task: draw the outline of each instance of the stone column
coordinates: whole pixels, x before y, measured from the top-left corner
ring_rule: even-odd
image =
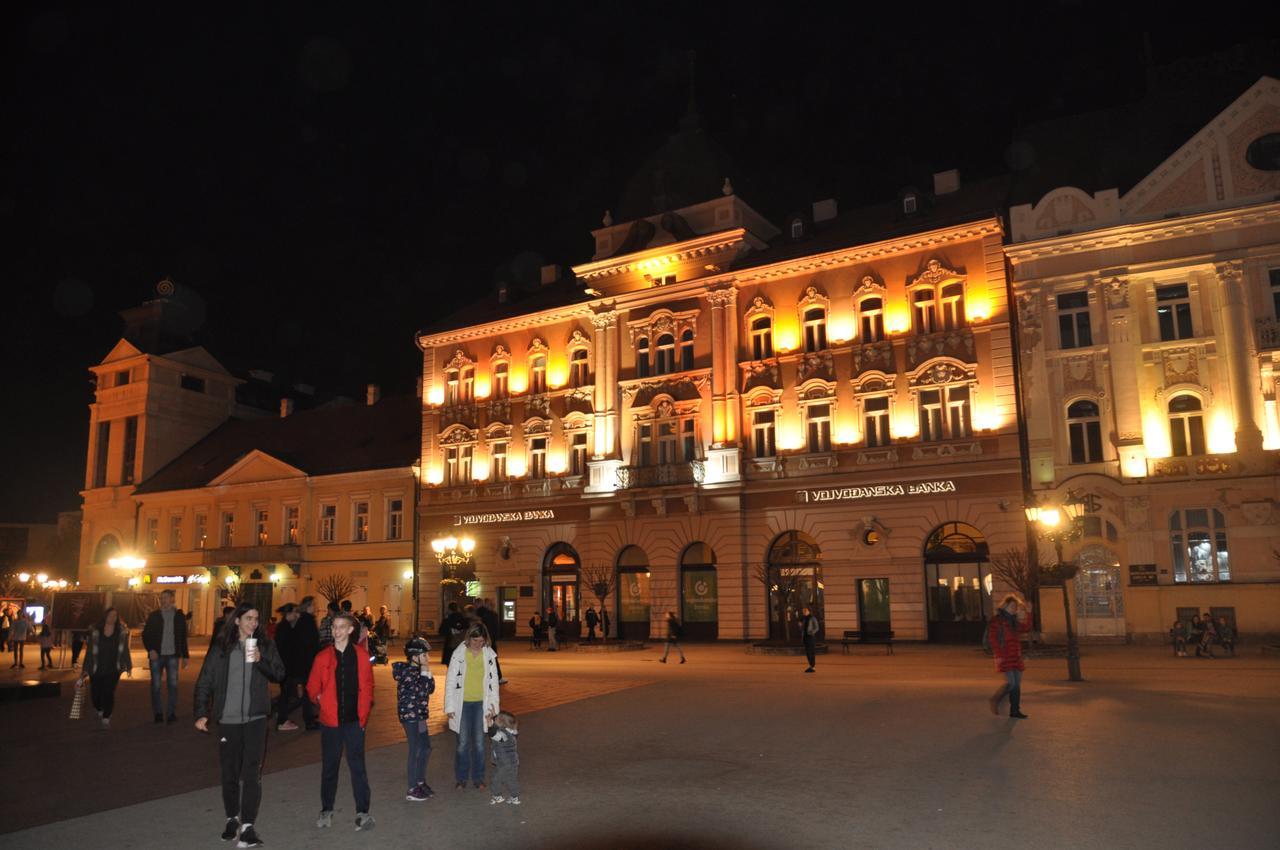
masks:
[[[1112,406],[1115,429],[1115,442],[1120,460],[1120,472],[1123,477],[1146,477],[1146,456],[1142,423],[1142,401],[1139,386],[1138,361],[1141,339],[1141,324],[1136,318],[1131,307],[1130,283],[1127,278],[1116,277],[1101,283],[1106,307],[1108,358],[1113,391]]]
[[[1239,260],[1214,264],[1222,296],[1222,330],[1226,349],[1237,452],[1253,456],[1262,451],[1262,437],[1258,414],[1259,381],[1253,366],[1257,361],[1244,290],[1243,263]]]
[[[594,458],[603,458],[609,454],[608,427],[608,412],[610,408],[611,385],[611,360],[609,348],[608,329],[616,322],[616,313],[612,311],[603,311],[592,316],[591,321],[594,329],[593,346],[595,373],[593,401],[594,419],[593,442],[592,452]]]
[[[730,371],[735,361],[734,352],[729,350],[729,336],[727,324],[732,322],[732,307],[736,302],[736,290],[732,286],[708,291],[706,296],[710,309],[710,329],[712,356],[711,385],[712,409],[712,445],[717,448],[732,440],[734,436],[729,433],[731,420],[726,411],[729,389],[735,384]]]

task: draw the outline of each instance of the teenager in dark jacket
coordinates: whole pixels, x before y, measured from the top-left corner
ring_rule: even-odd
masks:
[[[802,616],[800,622],[800,628],[808,664],[808,666],[804,672],[809,673],[815,672],[817,636],[820,629],[819,620],[809,607],[805,606],[802,610]]]
[[[261,775],[270,711],[269,682],[280,682],[284,676],[284,665],[276,647],[259,628],[260,613],[252,603],[242,602],[232,612],[205,660],[195,685],[194,710],[196,729],[207,734],[211,718],[218,726],[218,747],[221,766],[223,799],[226,824],[221,836],[224,841],[238,838],[238,848],[262,846],[254,825],[261,799]]]
[[[375,822],[369,812],[371,796],[365,763],[365,731],[372,705],[374,683],[368,649],[355,644],[357,624],[352,614],[341,612],[332,619],[333,644],[324,648],[315,658],[307,685],[307,696],[318,705],[322,739],[322,778],[321,787],[322,809],[316,825],[321,828],[331,827],[341,759],[345,750],[357,812],[355,822],[357,831],[372,828]]]
[[[666,615],[666,628],[667,632],[665,648],[660,662],[665,664],[672,646],[676,648],[680,656],[680,663],[685,664],[686,660],[680,642],[683,627],[673,611],[668,611]]]
[[[1021,638],[1032,630],[1031,605],[1022,602],[1015,596],[1011,594],[1005,597],[988,627],[988,639],[993,655],[997,671],[1006,677],[1006,681],[989,700],[992,713],[998,715],[1000,705],[1007,694],[1010,704],[1010,717],[1024,720],[1027,716],[1020,711],[1021,681],[1025,666],[1022,654]]]
[[[150,670],[151,700],[155,723],[176,721],[179,668],[186,669],[189,658],[186,617],[175,606],[174,590],[166,589],[160,593],[160,608],[149,615],[142,630],[142,643],[147,652]],[[167,680],[167,713],[163,711],[165,705],[162,699],[162,677]]]
[[[588,628],[587,642],[594,642],[596,637],[596,630],[599,623],[599,618],[593,606],[589,606],[585,614],[585,621]]]

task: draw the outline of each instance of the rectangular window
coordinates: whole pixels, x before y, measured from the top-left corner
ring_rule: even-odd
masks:
[[[829,452],[831,448],[831,408],[829,404],[810,404],[805,409],[807,428],[807,435],[806,448],[808,452]]]
[[[1091,328],[1087,292],[1075,292],[1057,295],[1058,318],[1061,349],[1070,349],[1084,347],[1092,345]]]
[[[944,286],[940,294],[942,317],[942,325],[944,330],[954,330],[965,326],[966,322],[964,309],[963,284],[956,283]]]
[[[774,457],[776,453],[775,432],[775,410],[758,410],[753,413],[753,453],[756,458]]]
[[[499,363],[494,366],[494,376],[493,397],[500,399],[506,398],[509,393],[509,385],[508,380],[509,368],[507,362]]]
[[[936,305],[933,290],[928,288],[922,288],[914,292],[912,298],[916,334],[930,334],[936,332]]]
[[[688,418],[681,421],[681,443],[684,462],[691,462],[697,459],[697,447],[695,431],[695,423],[692,418]]]
[[[386,540],[399,540],[403,538],[404,524],[404,503],[402,499],[389,499],[387,505],[387,521]]]
[[[458,485],[460,481],[458,466],[460,458],[460,449],[456,446],[451,446],[445,449],[445,455],[444,474],[442,484],[446,487],[450,487]]]
[[[530,392],[534,394],[547,393],[546,358],[542,356],[537,356],[531,361],[530,372]]]
[[[472,481],[472,473],[474,453],[474,447],[470,445],[460,447],[459,454],[459,462],[457,471],[459,476],[457,483],[464,486]]]
[[[919,393],[919,416],[920,420],[919,437],[922,441],[936,441],[944,439],[941,390],[924,390]]]
[[[948,428],[950,438],[955,439],[970,437],[972,433],[970,399],[970,391],[968,386],[947,387]]]
[[[300,508],[296,505],[286,505],[284,508],[284,539],[287,545],[299,545],[300,539]]]
[[[1273,268],[1268,271],[1273,307],[1273,318],[1280,322],[1280,268]]]
[[[474,402],[475,369],[469,367],[461,370],[460,399],[461,403],[469,404]]]
[[[1165,341],[1191,338],[1193,334],[1191,306],[1189,298],[1189,289],[1187,284],[1177,284],[1156,288],[1157,314],[1161,340]]]
[[[353,531],[352,538],[354,542],[365,542],[369,540],[370,503],[366,501],[358,501],[353,504]]]
[[[654,461],[653,446],[653,426],[649,424],[641,424],[638,429],[638,443],[637,448],[638,464],[641,466],[647,466],[652,465]]]
[[[458,404],[460,391],[459,376],[458,370],[446,370],[446,379],[445,406],[452,406]]]
[[[130,370],[122,370],[115,373],[115,377],[114,386],[119,387],[127,385],[130,383]]]
[[[677,423],[673,421],[658,422],[658,464],[670,464],[675,462],[676,458],[677,436],[676,431]]]
[[[147,552],[157,552],[159,543],[159,517],[147,517],[146,520],[144,541]]]
[[[859,304],[859,310],[861,329],[861,343],[867,344],[881,341],[884,337],[883,310],[883,300],[877,297],[863,299]]]
[[[97,431],[96,452],[93,483],[94,488],[106,487],[107,469],[109,455],[111,422],[100,422]]]
[[[1072,464],[1095,463],[1102,460],[1100,425],[1099,421],[1095,419],[1079,420],[1069,422],[1069,440],[1071,455]]]
[[[771,321],[767,316],[754,319],[751,326],[752,352],[754,361],[773,357]]]
[[[332,543],[335,541],[336,519],[336,504],[321,504],[318,528],[318,541],[322,543]]]
[[[197,549],[202,549],[206,548],[208,533],[207,523],[208,519],[207,514],[199,512],[194,515],[194,534],[193,543]]]
[[[576,432],[571,435],[570,462],[570,475],[581,475],[585,473],[587,468],[587,432]]]
[[[206,387],[205,379],[191,375],[183,374],[180,379],[180,385],[182,389],[204,394]]]
[[[695,365],[693,332],[690,330],[685,330],[682,335],[680,345],[680,369],[683,371],[689,371],[694,369]]]
[[[221,528],[220,547],[230,547],[234,545],[235,516],[233,511],[223,511],[221,515]]]
[[[588,368],[588,353],[586,349],[577,349],[571,354],[570,369],[570,386],[575,387],[587,387],[590,382]]]
[[[490,479],[496,483],[507,479],[507,457],[508,445],[506,441],[493,443],[491,451]]]
[[[887,446],[891,443],[890,431],[889,398],[882,396],[866,399],[864,403],[864,430],[866,437],[866,446],[871,447]]]
[[[675,371],[675,340],[672,335],[666,334],[658,337],[656,351],[656,375],[670,374]]]
[[[812,308],[804,312],[805,351],[811,353],[827,349],[826,320],[825,308]]]
[[[538,437],[531,440],[530,445],[529,469],[531,478],[546,478],[546,463],[547,437]]]
[[[169,532],[169,543],[168,547],[171,552],[182,550],[182,529],[183,519],[182,515],[170,515]]]
[[[268,530],[269,514],[267,509],[255,509],[255,535],[256,545],[261,546],[266,546],[268,542]]]
[[[130,416],[125,419],[124,430],[122,484],[128,485],[134,483],[137,458],[138,416]]]

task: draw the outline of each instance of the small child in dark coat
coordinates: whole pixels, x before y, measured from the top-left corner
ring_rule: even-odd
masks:
[[[497,714],[489,734],[492,740],[492,760],[496,768],[491,780],[492,795],[490,803],[494,805],[506,802],[515,805],[521,805],[518,777],[519,758],[517,749],[518,721],[511,713],[503,711]],[[505,789],[506,797],[502,796]]]

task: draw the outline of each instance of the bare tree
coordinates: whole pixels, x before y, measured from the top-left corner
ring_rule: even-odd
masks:
[[[1033,564],[1028,550],[1024,548],[1014,548],[994,555],[990,561],[992,576],[1018,592],[1025,599],[1033,603],[1033,630],[1037,636],[1041,630],[1039,595],[1042,576],[1045,570],[1045,564]]]
[[[316,584],[316,590],[330,603],[338,603],[354,594],[355,584],[352,578],[348,575],[336,573],[332,573],[321,578]]]
[[[614,591],[617,579],[609,566],[601,564],[592,564],[582,568],[582,573],[587,585],[598,600],[602,613],[606,610],[607,600]],[[608,634],[604,629],[603,640],[607,642]]]
[[[19,585],[17,577],[11,574],[0,576],[0,596],[10,597],[14,595]]]
[[[776,615],[784,628],[784,637],[787,642],[791,641],[791,620],[787,616],[787,612],[792,606],[806,572],[802,568],[786,567],[771,567],[765,564],[757,564],[753,571],[754,577],[764,585],[769,595],[772,604],[776,606]]]

